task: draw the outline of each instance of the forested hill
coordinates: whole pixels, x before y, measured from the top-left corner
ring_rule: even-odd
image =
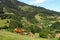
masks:
[[[42,7],[39,7],[26,4],[22,2],[20,2],[16,0],[0,0],[1,1],[0,5],[1,4],[2,7],[3,5],[3,8],[11,9],[11,10],[19,12],[22,11],[28,12],[30,15],[32,13],[33,14],[37,13],[42,14],[40,13],[47,15],[51,15],[49,14],[54,15],[60,15],[59,12],[54,11],[46,9]],[[20,14],[21,14],[21,13],[20,12]],[[23,13],[22,12],[22,14],[23,14]],[[26,12],[26,14],[27,14],[27,13]]]
[[[52,30],[52,31],[55,31],[55,30],[60,30],[59,28],[60,28],[60,12],[56,12],[57,11],[50,10],[46,8],[43,8],[43,7],[37,7],[37,6],[29,5],[22,2],[20,2],[16,0],[0,0],[0,18],[5,20],[5,19],[9,19],[10,21],[9,22],[7,21],[7,23],[9,23],[9,27],[13,27],[14,28],[15,27],[23,28],[29,30],[29,31],[40,32],[40,31],[47,31],[48,30],[49,33]],[[6,25],[5,25],[6,23],[4,23],[4,25],[3,25],[5,27]],[[2,22],[3,20],[1,20]],[[1,14],[3,14],[1,15]],[[58,25],[56,26],[56,25]],[[57,23],[58,23],[58,24]],[[8,25],[8,24],[7,25]],[[58,27],[57,27],[58,26]],[[3,27],[2,28],[3,28]]]

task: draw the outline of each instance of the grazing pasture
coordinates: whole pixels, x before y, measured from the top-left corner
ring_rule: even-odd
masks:
[[[30,36],[26,35],[22,35],[15,33],[9,32],[5,30],[0,30],[0,40],[59,40],[56,38],[50,39],[38,38],[31,38]]]

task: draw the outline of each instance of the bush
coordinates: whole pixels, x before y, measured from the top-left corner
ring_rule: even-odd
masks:
[[[0,27],[0,29],[8,29],[8,26],[5,25],[5,26]]]
[[[12,32],[13,32],[13,29],[15,28],[10,27],[6,30]]]
[[[31,32],[36,33],[38,33],[42,30],[40,28],[34,25],[32,25],[32,26],[28,28]]]
[[[40,31],[39,36],[43,38],[48,38],[48,33],[46,32],[41,32]]]

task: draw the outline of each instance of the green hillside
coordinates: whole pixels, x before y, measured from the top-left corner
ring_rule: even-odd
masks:
[[[32,38],[26,35],[21,35],[14,33],[2,30],[0,30],[0,40],[49,40],[49,39],[39,38]],[[57,38],[52,38],[54,39],[50,39],[51,40],[57,40]],[[3,31],[3,32],[2,33],[2,31]]]
[[[13,31],[14,28],[21,28],[21,29],[24,29],[27,34],[28,32],[39,33],[39,38],[41,37],[41,38],[48,38],[49,36],[48,36],[50,34],[50,38],[55,38],[55,35],[56,33],[60,33],[60,12],[58,12],[41,7],[33,6],[33,5],[28,5],[28,4],[22,2],[20,2],[16,0],[0,0],[2,2],[0,3],[1,6],[0,6],[0,30],[6,30],[10,32],[6,32],[6,31],[4,31],[4,32],[0,31],[1,33],[0,33],[0,38],[1,38],[1,40],[4,40],[3,37],[6,37],[6,40],[8,40],[9,39],[10,40],[10,37],[13,38],[11,40],[16,40],[14,38],[16,38],[17,37],[18,40],[20,40],[20,38],[19,38],[20,36],[17,37],[17,34],[14,33],[11,33]],[[8,35],[9,36],[9,38],[7,39],[7,37],[6,36],[4,36],[5,35],[5,32],[7,33],[6,35]],[[21,36],[24,37],[24,39],[21,39],[21,40],[25,40],[25,36]],[[28,39],[28,37],[26,38],[27,40],[30,40],[30,39]],[[9,33],[11,36],[8,35]],[[14,37],[16,35],[16,37]],[[40,39],[38,39],[38,40],[40,40]],[[4,35],[3,34],[4,33]],[[3,36],[1,37],[1,36]],[[43,40],[41,39],[41,40]],[[11,34],[10,34],[11,33]],[[27,35],[28,36],[28,35]],[[31,39],[32,40],[32,39]],[[35,39],[34,39],[35,40]],[[37,39],[36,39],[37,40]],[[43,39],[44,40],[44,39]]]

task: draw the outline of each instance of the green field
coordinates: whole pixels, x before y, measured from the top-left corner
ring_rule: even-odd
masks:
[[[52,39],[48,39],[40,38],[31,38],[30,36],[26,35],[21,35],[16,33],[5,31],[7,30],[0,30],[0,40],[57,40],[57,38]]]

